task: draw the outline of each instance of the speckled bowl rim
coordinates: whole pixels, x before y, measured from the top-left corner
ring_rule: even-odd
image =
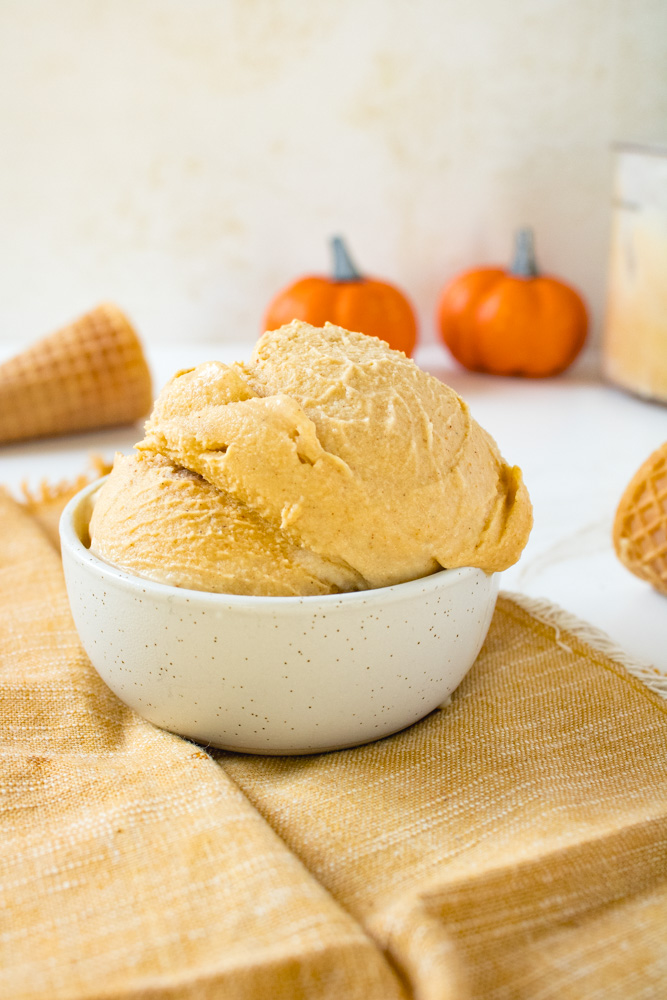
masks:
[[[487,576],[494,576],[474,567],[463,567],[443,570],[409,581],[385,587],[336,594],[297,596],[272,596],[238,595],[190,589],[157,582],[147,578],[130,574],[99,559],[83,543],[74,525],[75,516],[82,504],[101,487],[107,475],[81,489],[65,506],[59,522],[59,530],[62,548],[67,549],[72,556],[102,578],[120,582],[131,590],[187,603],[198,601],[205,605],[243,607],[255,610],[262,608],[278,608],[286,612],[308,606],[309,610],[351,606],[368,602],[376,595],[384,603],[398,602],[430,591],[450,587],[481,573]]]

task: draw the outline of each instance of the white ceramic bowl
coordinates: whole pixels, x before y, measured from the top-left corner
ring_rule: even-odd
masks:
[[[83,490],[65,507],[60,524],[63,564],[73,618],[86,651],[99,675],[124,703],[155,725],[209,745],[242,752],[265,754],[302,754],[349,747],[383,737],[407,727],[446,702],[474,662],[488,630],[497,595],[498,579],[472,567],[443,571],[421,579],[382,589],[317,597],[246,597],[181,589],[132,576],[97,559],[87,548],[92,493],[100,486],[96,482]]]

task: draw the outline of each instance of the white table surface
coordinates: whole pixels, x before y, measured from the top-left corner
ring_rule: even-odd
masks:
[[[533,501],[535,517],[534,530],[519,563],[503,574],[501,588],[546,598],[607,633],[632,656],[667,673],[667,599],[628,572],[616,559],[610,538],[615,508],[627,483],[643,460],[667,438],[667,406],[646,402],[603,384],[597,375],[595,361],[590,356],[562,377],[545,380],[522,380],[475,375],[454,367],[443,350],[431,346],[416,354],[419,364],[451,385],[469,403],[474,417],[495,437],[507,461],[521,466]],[[43,479],[52,482],[74,477],[84,470],[92,452],[111,458],[116,450],[128,452],[141,435],[139,427],[128,427],[0,448],[0,481],[18,495],[22,480],[34,487]],[[248,357],[252,347],[247,344],[187,344],[177,347],[147,350],[157,392],[175,370],[213,358],[228,362]]]

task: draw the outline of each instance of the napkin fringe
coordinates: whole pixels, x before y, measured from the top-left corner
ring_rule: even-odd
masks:
[[[64,480],[54,483],[45,478],[40,481],[36,487],[31,487],[26,479],[20,483],[21,502],[31,512],[43,505],[52,503],[61,499],[67,498],[86,486],[94,480],[108,474],[113,466],[103,456],[97,453],[89,455],[89,467],[87,471],[70,480]]]
[[[646,662],[632,656],[603,631],[560,607],[547,599],[530,597],[521,593],[505,591],[502,595],[517,604],[536,618],[543,624],[553,628],[556,643],[564,649],[571,651],[567,643],[562,637],[563,630],[570,633],[621,665],[631,674],[639,679],[652,691],[667,700],[667,676],[656,667]]]

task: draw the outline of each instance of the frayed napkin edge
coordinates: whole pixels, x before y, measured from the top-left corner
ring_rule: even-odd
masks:
[[[619,645],[604,631],[572,614],[546,598],[534,598],[518,592],[502,591],[500,596],[508,599],[530,614],[543,624],[554,629],[554,637],[557,644],[568,651],[572,651],[563,637],[562,632],[568,632],[622,666],[632,675],[643,682],[651,690],[667,701],[667,676],[656,667],[631,655]]]

